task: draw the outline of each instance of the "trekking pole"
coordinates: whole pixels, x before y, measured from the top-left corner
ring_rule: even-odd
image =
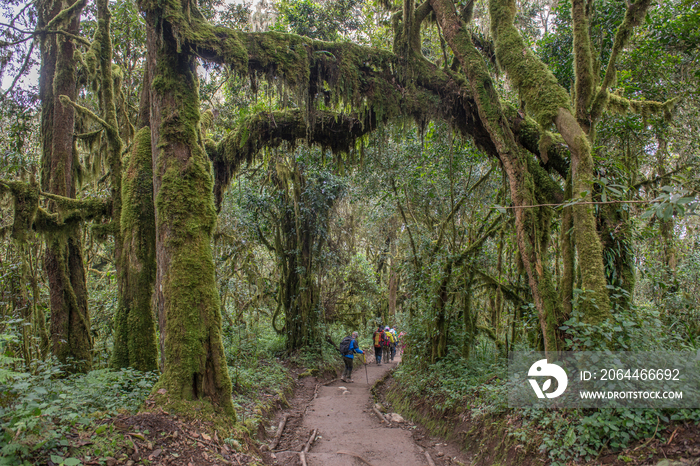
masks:
[[[367,366],[366,362],[365,353],[361,353],[363,354],[363,364],[365,368],[366,374],[367,384],[369,385],[368,377]]]

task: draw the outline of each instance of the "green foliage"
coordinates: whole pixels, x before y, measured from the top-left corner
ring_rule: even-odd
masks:
[[[649,209],[642,213],[640,218],[645,219],[655,216],[661,220],[667,221],[679,216],[690,215],[697,215],[698,201],[693,193],[681,187],[667,186],[663,186],[659,195],[654,201],[654,203]]]
[[[7,394],[0,406],[0,426],[3,430],[3,446],[0,452],[0,458],[11,463],[53,452],[58,454],[66,449],[65,435],[76,427],[89,425],[98,419],[124,412],[135,412],[147,397],[158,375],[149,371],[145,373],[130,369],[115,371],[104,369],[66,376],[63,366],[52,361],[37,367],[36,375],[26,373],[14,374],[0,384],[0,389]]]
[[[566,349],[572,351],[601,351],[605,350],[628,351],[640,351],[681,350],[687,348],[684,335],[674,330],[668,331],[670,323],[663,320],[660,311],[647,307],[639,307],[633,306],[626,309],[615,309],[611,320],[595,325],[584,323],[579,309],[581,301],[588,299],[585,292],[579,289],[574,289],[574,305],[571,317],[560,327],[565,336]],[[612,291],[611,298],[616,298],[618,294],[626,294],[625,290],[616,287]]]
[[[278,23],[275,29],[281,29],[285,27],[292,33],[316,39],[328,41],[335,41],[357,30],[362,25],[359,13],[365,0],[335,0],[323,2],[319,2],[312,0],[282,0],[276,4],[279,12]]]
[[[407,396],[419,404],[424,400],[430,400],[430,415],[439,418],[445,416],[468,412],[478,415],[502,411],[506,407],[505,387],[499,382],[506,379],[506,361],[500,360],[494,344],[486,339],[480,339],[469,361],[462,358],[458,347],[451,347],[448,356],[434,364],[427,365],[423,359],[413,353],[405,356],[402,363],[393,374]]]
[[[20,358],[12,357],[12,352],[9,347],[9,343],[17,343],[18,337],[13,334],[0,333],[0,387],[4,385],[10,379],[11,379],[19,374],[11,369],[11,366],[16,362],[20,361]],[[5,395],[0,398],[0,406],[5,403]]]
[[[665,410],[620,408],[594,410],[588,409],[549,410],[523,409],[523,426],[511,434],[523,442],[528,442],[535,430],[542,438],[540,450],[547,455],[554,465],[563,466],[573,459],[589,461],[599,457],[601,451],[607,448],[613,451],[621,451],[637,441],[655,437],[663,442],[667,440],[658,427],[660,423],[679,422],[700,422],[700,410],[696,409]]]

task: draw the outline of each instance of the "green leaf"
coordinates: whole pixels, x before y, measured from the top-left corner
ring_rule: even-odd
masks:
[[[71,458],[66,458],[63,462],[64,465],[69,466],[77,466],[81,464],[81,462],[79,459],[70,457]]]

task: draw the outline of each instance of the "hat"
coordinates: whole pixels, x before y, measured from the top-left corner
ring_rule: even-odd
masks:
[[[390,327],[387,326],[387,328],[386,326],[384,330],[387,331],[385,330],[390,330]]]

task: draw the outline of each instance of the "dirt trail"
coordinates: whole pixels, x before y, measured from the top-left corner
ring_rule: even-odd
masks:
[[[373,404],[370,387],[401,360],[397,357],[394,362],[379,366],[374,363],[367,364],[367,375],[363,366],[356,367],[353,374],[354,383],[345,383],[338,380],[326,386],[319,386],[315,397],[306,395],[310,401],[304,415],[299,408],[301,400],[296,399],[292,404],[291,416],[275,456],[269,463],[287,466],[301,465],[299,453],[315,428],[318,433],[315,441],[305,456],[308,466],[351,466],[365,464],[379,466],[388,462],[405,466],[424,466],[428,464],[422,448],[415,443],[409,430],[403,429],[393,423],[391,428],[380,421],[372,409]]]

